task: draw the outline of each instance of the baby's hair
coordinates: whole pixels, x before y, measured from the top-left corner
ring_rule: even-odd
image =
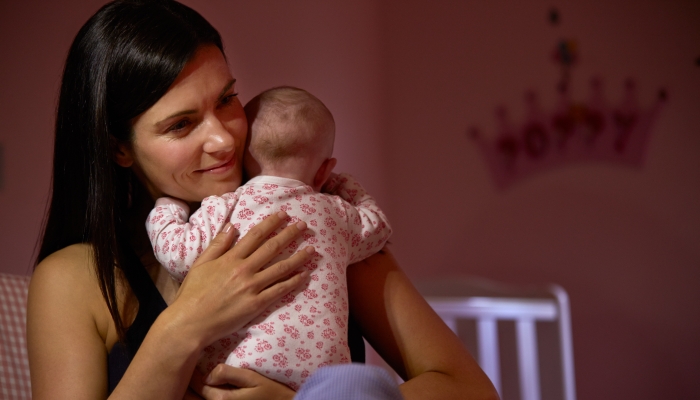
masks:
[[[317,98],[305,90],[289,86],[281,86],[264,91],[246,104],[245,109],[250,128],[250,152],[261,162],[276,162],[290,158],[307,158],[330,157],[333,149],[335,126],[333,116],[325,105]]]

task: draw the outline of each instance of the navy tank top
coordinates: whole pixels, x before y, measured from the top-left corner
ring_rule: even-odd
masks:
[[[122,269],[127,280],[139,303],[138,311],[135,319],[126,332],[124,340],[116,343],[108,354],[108,393],[112,392],[121,379],[151,326],[167,305],[142,263],[130,247],[127,247],[125,258],[125,265]]]
[[[133,323],[127,330],[124,341],[117,342],[108,354],[108,393],[112,392],[121,379],[153,323],[167,305],[139,258],[130,248],[126,253],[126,266],[123,270],[129,284],[139,303],[137,315]],[[352,362],[365,363],[365,351],[364,342],[357,324],[350,316],[348,327],[348,341]]]

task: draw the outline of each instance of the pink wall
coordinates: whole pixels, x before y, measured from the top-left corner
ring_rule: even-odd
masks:
[[[63,62],[72,39],[81,25],[96,7],[97,2],[87,3],[80,7],[65,7],[65,3],[51,2],[4,2],[0,3],[0,86],[0,109],[6,122],[0,132],[0,145],[3,149],[2,181],[4,186],[0,190],[0,220],[2,224],[0,251],[3,260],[0,271],[27,275],[32,269],[32,257],[48,193],[52,161],[53,117]]]
[[[221,32],[233,72],[238,80],[242,101],[246,101],[262,90],[281,84],[303,87],[322,99],[333,112],[338,129],[335,150],[339,170],[349,171],[358,176],[380,201],[388,204],[384,160],[381,143],[385,122],[381,113],[382,87],[378,33],[380,26],[376,3],[369,1],[354,1],[352,7],[340,7],[320,2],[290,3],[281,1],[273,7],[262,2],[184,1],[205,15]],[[54,111],[63,63],[71,42],[81,25],[105,2],[68,0],[46,4],[42,1],[0,2],[0,54],[6,55],[0,66],[0,105],[8,117],[8,125],[0,133],[0,145],[5,149],[4,187],[0,192],[0,217],[5,227],[0,252],[5,260],[0,270],[15,273],[31,273],[33,252],[49,187],[52,153],[52,130]]]
[[[651,399],[696,397],[700,387],[696,374],[700,367],[700,290],[700,90],[700,68],[693,62],[700,54],[700,2],[619,1],[555,2],[561,11],[561,25],[555,29],[545,20],[551,1],[530,0],[526,2],[451,2],[395,1],[388,4],[386,16],[388,72],[389,168],[390,215],[395,223],[394,248],[405,269],[416,280],[440,275],[473,274],[516,283],[556,282],[566,287],[571,297],[578,392],[581,399]],[[578,39],[582,61],[574,72],[574,96],[585,100],[589,78],[597,73],[604,77],[610,101],[618,101],[626,76],[637,78],[641,104],[650,104],[660,84],[669,88],[670,100],[656,124],[649,147],[648,162],[642,170],[599,164],[571,166],[537,176],[502,192],[495,190],[477,148],[465,138],[466,128],[476,123],[491,133],[495,128],[494,109],[499,103],[508,106],[518,120],[524,112],[522,92],[531,88],[540,92],[545,107],[553,107],[557,71],[549,56],[559,37]]]
[[[700,366],[700,290],[700,156],[700,68],[693,63],[700,54],[700,4],[693,0],[668,2],[608,0],[558,2],[562,20],[558,28],[547,24],[546,13],[552,3],[538,0],[480,2],[442,1],[262,2],[187,0],[221,31],[244,101],[266,87],[281,84],[301,85],[321,97],[335,114],[339,131],[336,149],[341,169],[356,174],[385,207],[394,224],[393,250],[413,280],[456,274],[478,275],[515,283],[558,282],[570,292],[572,306],[578,393],[580,399],[634,399],[689,398],[700,391],[696,376]],[[545,108],[553,106],[557,68],[548,58],[554,44],[560,37],[578,39],[582,61],[574,73],[574,98],[586,99],[588,78],[602,75],[610,101],[620,98],[625,77],[637,78],[641,104],[650,103],[659,85],[669,89],[670,98],[653,131],[645,167],[640,170],[604,164],[575,165],[538,175],[502,192],[495,190],[480,154],[464,134],[468,126],[479,125],[488,133],[494,130],[493,107],[505,103],[517,120],[523,114],[522,93],[531,88],[539,91]],[[59,3],[35,1],[0,3],[0,108],[5,116],[0,142],[4,150],[4,187],[0,192],[2,272],[28,274],[48,187],[51,155],[51,128],[61,64],[73,35],[102,1],[66,0]]]

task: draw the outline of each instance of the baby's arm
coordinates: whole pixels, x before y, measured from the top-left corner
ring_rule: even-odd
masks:
[[[182,282],[189,271],[194,262],[211,241],[223,228],[238,197],[236,194],[225,194],[221,196],[211,196],[204,199],[199,209],[187,220],[189,209],[186,203],[179,200],[165,197],[157,199],[155,208],[150,213],[146,222],[146,227],[156,258],[169,272],[178,281]]]
[[[364,259],[378,252],[385,244],[392,232],[388,219],[376,202],[352,176],[347,174],[340,174],[332,177],[324,187],[325,191],[338,196],[344,201],[337,200],[336,205],[344,211],[349,235],[349,263],[353,263]]]

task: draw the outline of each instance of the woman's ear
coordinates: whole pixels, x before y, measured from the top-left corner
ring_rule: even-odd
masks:
[[[113,158],[116,163],[120,166],[126,168],[131,167],[134,162],[133,155],[133,151],[130,143],[126,142],[121,142],[112,136],[110,137],[111,147],[113,150]]]

